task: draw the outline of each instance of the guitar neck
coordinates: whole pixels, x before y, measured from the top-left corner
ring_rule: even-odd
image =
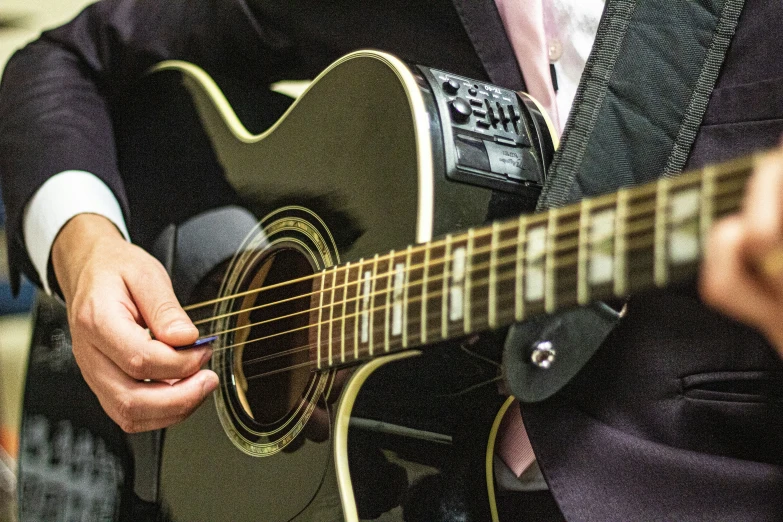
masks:
[[[315,280],[312,302],[313,346],[311,355],[320,369],[347,364],[381,355],[499,327],[537,315],[665,285],[694,275],[698,267],[707,233],[716,220],[739,209],[746,182],[758,157],[753,156],[639,186],[549,211],[494,223],[356,263],[324,269]]]

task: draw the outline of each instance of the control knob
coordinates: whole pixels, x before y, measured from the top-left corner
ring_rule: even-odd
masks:
[[[465,123],[469,120],[472,113],[472,108],[466,99],[458,97],[449,103],[451,116],[454,121],[458,123]]]
[[[453,79],[449,79],[443,83],[443,90],[447,93],[452,95],[456,94],[459,90],[461,86],[457,80]]]

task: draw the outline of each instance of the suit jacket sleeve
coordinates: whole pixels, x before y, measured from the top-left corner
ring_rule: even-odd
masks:
[[[70,23],[42,34],[40,38],[15,54],[7,65],[0,87],[0,178],[6,203],[9,252],[13,285],[18,288],[20,270],[37,283],[38,279],[25,251],[22,233],[22,212],[27,201],[49,177],[66,170],[82,170],[93,173],[105,182],[115,194],[128,221],[128,205],[117,164],[112,132],[111,109],[126,88],[153,64],[165,59],[182,59],[194,62],[215,73],[231,70],[250,71],[263,77],[265,61],[275,61],[276,40],[251,14],[244,0],[107,0],[89,6]]]

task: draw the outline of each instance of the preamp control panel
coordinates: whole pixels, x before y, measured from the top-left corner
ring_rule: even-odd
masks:
[[[444,136],[447,168],[446,175],[453,180],[486,186],[494,189],[517,193],[530,197],[537,197],[546,179],[548,166],[554,152],[553,140],[543,112],[532,98],[524,94],[440,70],[418,66],[435,97],[439,112]]]

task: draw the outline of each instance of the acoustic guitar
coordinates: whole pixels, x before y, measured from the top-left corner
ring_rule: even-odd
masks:
[[[492,462],[499,423],[510,403],[497,390],[503,375],[493,337],[514,322],[690,278],[698,267],[705,235],[715,220],[736,210],[754,159],[744,159],[540,213],[530,213],[546,178],[555,143],[542,110],[529,96],[431,68],[411,65],[380,51],[360,51],[341,58],[322,73],[273,126],[258,135],[247,130],[214,80],[198,67],[184,62],[162,62],[151,74],[174,76],[186,88],[223,176],[259,221],[223,268],[217,295],[185,307],[215,351],[209,365],[220,376],[220,388],[188,420],[136,443],[136,480],[147,473],[146,495],[174,521],[391,520],[450,520],[443,510],[453,509],[454,520],[498,520]],[[531,365],[557,367],[556,351],[531,353]],[[392,499],[383,508],[366,499]]]

